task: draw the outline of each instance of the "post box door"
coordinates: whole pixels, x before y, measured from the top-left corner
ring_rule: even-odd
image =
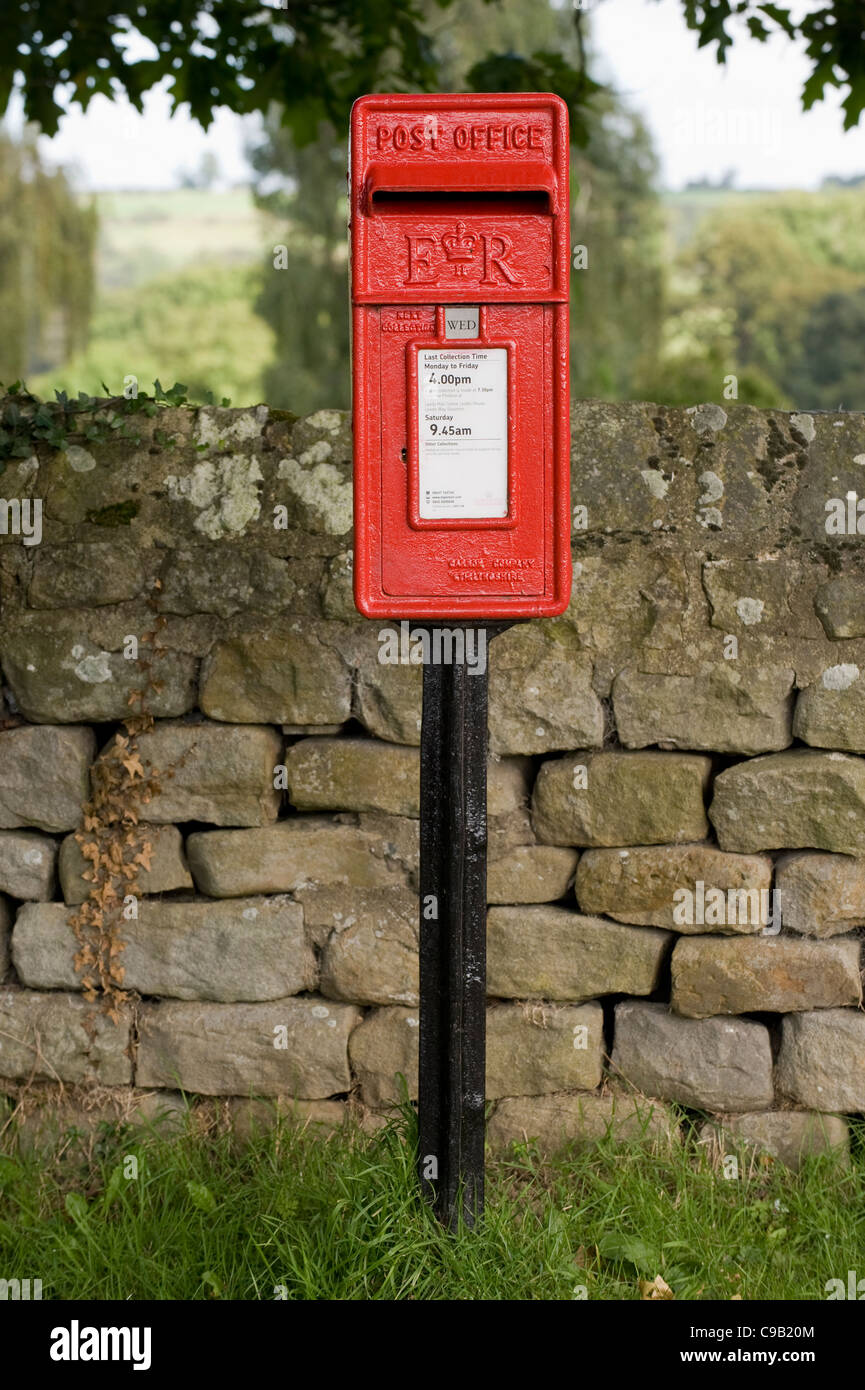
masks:
[[[436,336],[436,309],[427,310],[427,329],[407,344],[401,333],[386,331],[394,309],[381,309],[380,389],[382,393],[381,514],[383,592],[396,597],[418,595],[474,598],[542,592],[551,513],[545,429],[549,403],[544,387],[544,361],[551,349],[551,311],[541,306],[490,305],[480,308],[481,331],[478,338],[459,340]]]

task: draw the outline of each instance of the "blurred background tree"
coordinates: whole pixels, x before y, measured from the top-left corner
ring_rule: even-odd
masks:
[[[91,199],[83,203],[76,198],[62,171],[48,169],[39,156],[34,131],[26,130],[21,140],[14,141],[0,131],[0,380],[8,381],[60,365],[86,342],[94,291],[93,262],[97,231],[97,216]]]

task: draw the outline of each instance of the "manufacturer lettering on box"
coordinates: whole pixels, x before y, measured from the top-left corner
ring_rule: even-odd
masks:
[[[420,515],[425,518],[463,517],[467,518],[506,517],[508,509],[507,388],[507,349],[501,348],[462,350],[421,349],[418,356],[418,438]]]

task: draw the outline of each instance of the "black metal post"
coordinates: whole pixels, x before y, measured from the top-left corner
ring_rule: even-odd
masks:
[[[466,1226],[473,1227],[483,1212],[484,1168],[486,939],[486,785],[489,628],[448,629],[473,634],[486,656],[483,671],[463,664],[425,664],[421,742],[420,878],[419,1176],[424,1194],[432,1200],[440,1221],[454,1230],[461,1215]]]

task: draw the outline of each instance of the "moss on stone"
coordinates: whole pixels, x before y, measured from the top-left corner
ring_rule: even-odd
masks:
[[[140,506],[138,502],[129,500],[90,511],[86,515],[87,521],[93,524],[110,527],[130,525],[138,513]]]

